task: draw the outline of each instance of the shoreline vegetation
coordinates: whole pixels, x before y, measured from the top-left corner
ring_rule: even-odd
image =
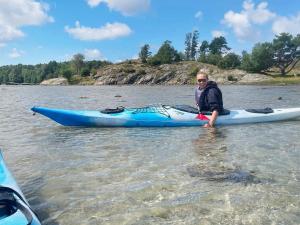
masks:
[[[164,64],[155,67],[143,64],[138,60],[130,60],[120,63],[106,65],[99,69],[93,74],[86,76],[75,75],[68,79],[62,76],[43,80],[42,82],[35,84],[46,85],[192,85],[196,83],[195,76],[199,69],[203,69],[208,72],[210,80],[215,80],[218,84],[257,85],[291,85],[300,84],[300,64],[295,67],[289,74],[282,76],[275,70],[271,71],[268,75],[260,73],[249,73],[243,70],[237,69],[221,69],[216,66],[199,62],[191,61],[184,61],[171,64]],[[36,85],[33,83],[26,83],[8,82],[1,84],[12,85]]]
[[[256,43],[250,53],[243,51],[241,57],[231,51],[224,36],[216,37],[209,42],[205,40],[200,43],[198,40],[199,34],[197,30],[186,34],[184,52],[179,52],[172,46],[172,42],[168,40],[164,41],[158,50],[153,56],[150,50],[150,45],[146,44],[141,47],[138,59],[128,60],[118,63],[112,63],[108,61],[85,61],[84,55],[80,53],[74,55],[72,60],[64,62],[51,61],[47,64],[27,65],[9,65],[0,67],[0,84],[19,84],[28,85],[32,84],[51,85],[183,85],[196,84],[195,77],[200,69],[206,71],[210,79],[222,84],[251,84],[274,85],[300,84],[300,34],[294,36],[287,33],[283,33],[276,35],[272,42]]]

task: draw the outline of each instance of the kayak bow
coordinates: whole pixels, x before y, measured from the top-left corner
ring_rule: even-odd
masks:
[[[10,172],[7,168],[4,161],[1,151],[0,152],[0,224],[3,225],[41,225],[41,224],[26,200],[24,196]]]

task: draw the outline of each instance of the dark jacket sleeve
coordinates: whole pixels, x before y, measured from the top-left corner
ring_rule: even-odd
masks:
[[[219,98],[220,100],[220,95],[218,91],[214,88],[212,88],[208,91],[207,96],[207,101],[209,109],[211,112],[215,110],[217,110],[219,112],[222,110],[220,105]]]

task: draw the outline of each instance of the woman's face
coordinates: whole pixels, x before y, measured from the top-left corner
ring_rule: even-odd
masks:
[[[199,73],[201,74],[197,74],[197,81],[200,88],[201,89],[205,88],[206,85],[208,80],[207,81],[207,76],[203,74]]]

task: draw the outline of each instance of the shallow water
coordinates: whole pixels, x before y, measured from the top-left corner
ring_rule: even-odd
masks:
[[[204,129],[200,127],[160,128],[77,128],[63,127],[39,115],[32,116],[30,109],[33,105],[74,109],[98,109],[123,105],[131,107],[155,103],[172,104],[193,104],[193,87],[189,86],[80,86],[58,87],[24,86],[0,86],[1,103],[0,108],[0,147],[3,151],[8,165],[30,203],[40,216],[43,223],[48,225],[65,224],[185,224],[299,224],[300,194],[300,120],[273,123],[230,126],[224,126],[213,129]],[[300,107],[300,86],[275,87],[253,86],[221,86],[226,108]]]

